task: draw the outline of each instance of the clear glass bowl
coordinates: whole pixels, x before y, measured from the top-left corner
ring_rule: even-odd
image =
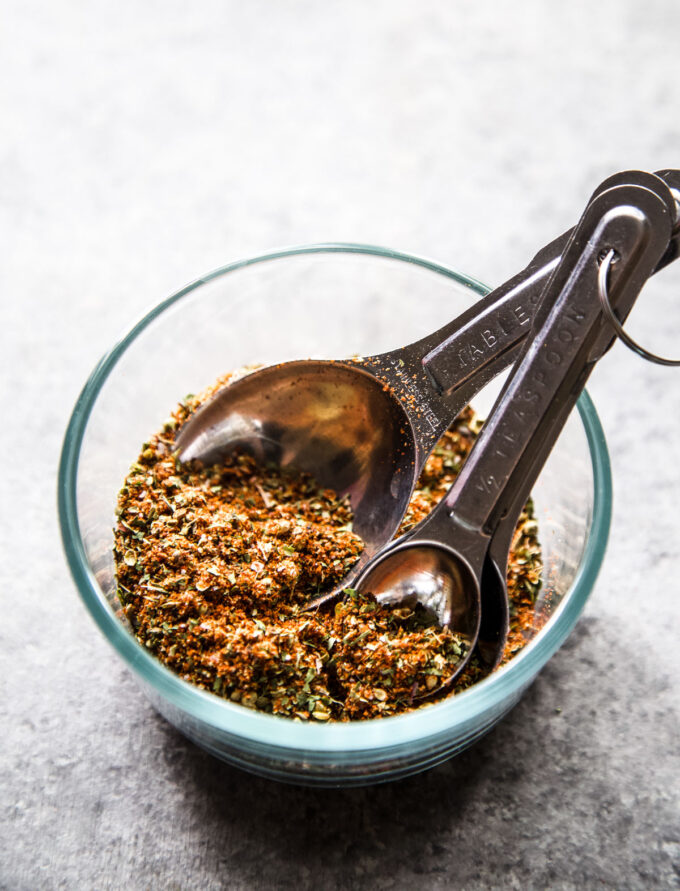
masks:
[[[153,309],[101,360],[80,394],[66,433],[59,473],[59,512],[65,551],[80,595],[102,632],[134,673],[156,708],[191,740],[228,762],[269,777],[307,784],[356,785],[393,779],[428,768],[460,752],[488,731],[514,704],[572,630],[595,581],[603,556],[610,523],[611,477],[604,435],[588,394],[582,395],[534,490],[545,571],[538,608],[550,616],[543,630],[512,662],[468,691],[402,716],[351,723],[314,725],[251,711],[191,686],[169,671],[138,643],[121,614],[115,595],[112,552],[114,512],[118,490],[143,441],[160,426],[179,399],[210,384],[221,373],[244,365],[298,358],[332,358],[375,353],[410,342],[449,321],[487,290],[481,283],[432,262],[383,249],[359,245],[315,245],[276,252],[226,266],[182,289]],[[493,385],[474,404],[483,415],[492,402]]]

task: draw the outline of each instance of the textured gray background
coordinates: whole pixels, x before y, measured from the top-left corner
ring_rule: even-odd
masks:
[[[63,888],[664,888],[680,886],[680,824],[678,810],[680,379],[677,372],[647,366],[619,345],[596,372],[590,387],[611,445],[617,499],[606,567],[576,632],[510,716],[473,750],[425,775],[384,787],[344,792],[293,789],[250,777],[205,756],[156,716],[79,604],[61,554],[55,511],[55,473],[63,430],[78,392],[97,359],[142,311],[183,283],[227,261],[282,244],[324,240],[363,240],[431,256],[495,284],[517,270],[537,246],[573,223],[592,188],[608,173],[630,167],[680,166],[680,6],[673,2],[415,2],[132,2],[19,2],[4,2],[0,40],[0,265],[3,457],[0,487],[2,559],[0,563],[0,887],[12,889]],[[664,353],[680,352],[679,268],[652,284],[630,322],[633,332]]]

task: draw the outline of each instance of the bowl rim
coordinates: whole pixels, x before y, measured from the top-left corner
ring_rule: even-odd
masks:
[[[491,290],[480,281],[426,258],[377,246],[357,243],[329,242],[281,248],[224,265],[191,282],[153,307],[98,361],[78,397],[65,432],[58,473],[58,509],[62,541],[69,568],[83,602],[103,635],[144,684],[199,725],[206,724],[226,735],[253,744],[306,753],[309,758],[391,749],[414,743],[423,744],[440,734],[450,734],[460,726],[472,726],[490,711],[505,710],[508,698],[516,698],[569,635],[594,585],[604,557],[611,521],[612,499],[611,469],[604,433],[593,403],[585,390],[576,404],[585,430],[593,468],[594,497],[591,527],[574,583],[544,630],[504,667],[462,693],[403,715],[344,723],[314,724],[249,710],[200,689],[181,679],[152,656],[116,618],[89,565],[79,527],[77,508],[77,477],[80,452],[90,413],[103,386],[121,356],[142,331],[171,306],[201,286],[230,272],[273,260],[307,254],[359,254],[408,263],[442,275],[469,289],[475,295],[483,296]]]

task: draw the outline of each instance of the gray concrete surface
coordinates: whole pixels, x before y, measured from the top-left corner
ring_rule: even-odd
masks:
[[[599,179],[618,168],[680,166],[679,6],[671,1],[573,3],[333,2],[67,2],[7,0],[0,30],[0,299],[2,303],[2,463],[0,494],[0,887],[8,889],[427,888],[671,888],[680,886],[679,758],[680,382],[677,372],[647,366],[618,345],[590,385],[610,441],[616,492],[612,537],[605,568],[576,632],[510,716],[473,750],[425,775],[383,787],[343,792],[294,789],[259,780],[213,761],[157,717],[80,605],[61,553],[55,510],[55,476],[62,434],[81,385],[99,357],[141,311],[186,281],[229,260],[278,245],[321,240],[362,240],[429,255],[494,284],[515,271],[538,245],[570,225]],[[680,352],[679,269],[655,282],[630,321],[633,332],[664,353]]]

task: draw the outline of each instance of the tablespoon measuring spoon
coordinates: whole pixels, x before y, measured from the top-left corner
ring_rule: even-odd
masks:
[[[433,694],[449,686],[465,666],[482,629],[482,644],[495,650],[496,659],[501,651],[507,629],[507,609],[496,608],[499,602],[506,604],[505,559],[489,559],[500,528],[504,548],[509,547],[506,530],[514,528],[525,499],[596,362],[611,345],[616,336],[604,318],[598,298],[598,267],[605,253],[614,251],[617,258],[609,284],[609,295],[620,319],[625,319],[643,285],[667,249],[675,219],[664,185],[650,174],[630,173],[627,182],[596,192],[569,241],[559,265],[547,285],[534,318],[532,331],[493,409],[449,493],[419,525],[381,551],[362,572],[355,586],[359,591],[372,593],[380,603],[422,604],[432,611],[441,625],[449,626],[470,639],[469,650]],[[485,614],[484,589],[490,589],[491,614]]]
[[[199,459],[208,464],[218,461],[235,448],[247,449],[260,461],[292,466],[310,473],[319,483],[351,498],[354,531],[363,539],[364,548],[357,564],[334,590],[312,602],[312,607],[335,596],[354,581],[363,567],[397,531],[426,457],[454,419],[482,387],[511,363],[530,325],[541,290],[554,270],[571,233],[564,234],[540,251],[525,269],[440,330],[406,347],[363,359],[330,361],[295,361],[260,369],[226,386],[190,418],[177,435],[176,446],[180,461]],[[601,188],[619,182],[626,174],[618,174],[606,181]],[[664,171],[660,177],[674,177],[679,171]]]

